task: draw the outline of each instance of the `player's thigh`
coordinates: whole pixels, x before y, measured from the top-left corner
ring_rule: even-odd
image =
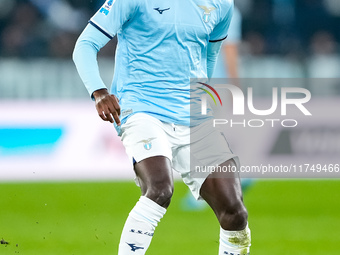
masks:
[[[173,189],[173,176],[171,164],[170,160],[166,157],[162,156],[154,156],[142,160],[134,165],[134,169],[139,182],[141,188],[142,194],[156,199],[162,195],[164,200],[172,196]]]
[[[220,130],[213,128],[209,120],[194,130],[195,134],[194,145],[192,150],[196,160],[194,163],[194,167],[199,166],[197,174],[201,175],[205,174],[206,178],[202,184],[200,191],[200,196],[211,206],[214,211],[219,213],[228,209],[232,210],[242,205],[242,192],[238,172],[239,164],[239,160],[237,155],[233,153],[224,134]],[[203,173],[199,173],[201,169]]]
[[[173,166],[175,170],[181,174],[183,180],[188,186],[196,199],[201,199],[200,191],[203,183],[210,174],[210,170],[216,166],[222,164],[230,159],[234,159],[238,163],[239,161],[237,156],[230,150],[229,145],[224,135],[220,131],[211,128],[208,122],[196,127],[190,129],[190,143],[187,145],[178,147],[173,153]],[[223,173],[223,177],[228,173]],[[237,167],[235,164],[233,170]]]
[[[172,167],[171,166],[172,154],[168,138],[164,130],[163,123],[153,117],[146,114],[138,113],[128,119],[126,123],[122,125],[122,140],[127,153],[134,162],[134,168],[136,175],[137,182],[141,188],[142,194],[148,197],[161,205],[167,202],[172,195],[173,185]]]

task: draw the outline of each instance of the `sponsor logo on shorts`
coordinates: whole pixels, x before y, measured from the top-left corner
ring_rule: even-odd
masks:
[[[150,138],[148,139],[139,141],[138,143],[143,143],[143,145],[146,150],[150,150],[152,147],[152,140],[157,139],[155,138]]]

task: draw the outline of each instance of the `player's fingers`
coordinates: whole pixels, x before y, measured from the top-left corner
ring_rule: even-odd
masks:
[[[106,121],[108,121],[112,123],[114,123],[114,121],[112,117],[112,115],[110,111],[105,111],[107,112],[104,112],[106,119]]]
[[[120,107],[118,103],[118,99],[115,96],[111,95],[102,98],[96,102],[96,107],[99,115],[103,120],[108,121],[112,123],[116,122],[118,126],[119,124],[120,126],[119,114],[120,116]]]
[[[120,107],[116,98],[114,95],[111,95],[110,100],[107,105],[109,109],[112,116],[117,124],[118,125],[120,125],[120,121],[119,117],[120,113]]]
[[[116,112],[115,111],[112,115],[117,125],[120,126],[121,124],[118,113]]]
[[[98,114],[101,118],[102,120],[111,122],[112,124],[113,122],[113,118],[112,118],[110,110],[109,111],[108,107],[97,106],[97,110]]]
[[[103,110],[98,107],[95,108],[97,108],[97,112],[101,119],[105,121],[106,121],[106,117]]]
[[[112,104],[113,104],[115,110],[117,111],[118,115],[120,115],[120,109],[119,100],[116,96],[112,95],[111,96],[112,100]]]
[[[113,118],[117,124],[118,125],[120,125],[119,113],[116,110],[113,104],[111,104],[107,107],[109,107],[110,118],[112,119]]]

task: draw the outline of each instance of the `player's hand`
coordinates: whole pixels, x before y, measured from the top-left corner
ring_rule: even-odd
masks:
[[[113,95],[108,93],[107,89],[101,89],[94,92],[93,91],[93,96],[95,99],[96,107],[98,114],[104,121],[108,121],[112,123],[116,122],[117,126],[121,125],[120,118],[119,120],[120,111],[119,100]]]

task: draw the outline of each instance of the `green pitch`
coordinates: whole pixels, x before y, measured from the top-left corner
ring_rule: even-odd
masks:
[[[18,253],[26,255],[46,254],[51,255],[81,255],[116,254],[121,230],[128,213],[139,197],[139,189],[131,182],[91,183],[0,183],[0,240],[0,254],[14,254]],[[290,181],[259,181],[245,193],[245,202],[249,211],[249,220],[252,233],[252,254],[288,255],[339,254],[340,244],[340,181]],[[148,255],[180,255],[217,254],[219,226],[213,214],[209,209],[199,212],[185,212],[181,210],[181,199],[188,190],[182,183],[176,182],[175,193],[171,206],[156,231]]]

